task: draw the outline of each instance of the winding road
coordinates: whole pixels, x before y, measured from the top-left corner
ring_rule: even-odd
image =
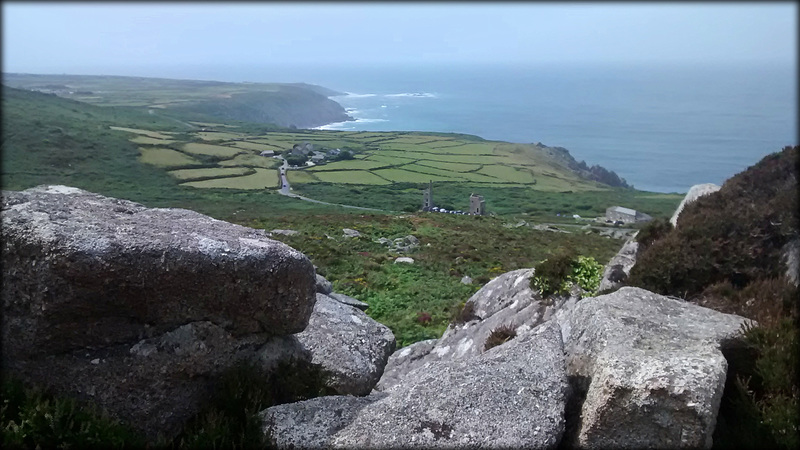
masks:
[[[285,172],[289,169],[288,162],[280,156],[277,157],[282,160],[282,164],[278,170],[279,170],[281,182],[281,187],[279,191],[280,194],[286,196],[314,203],[333,206],[348,208],[368,211],[391,212],[389,211],[373,208],[361,207],[350,205],[330,203],[317,200],[302,196],[291,192],[291,187]]]

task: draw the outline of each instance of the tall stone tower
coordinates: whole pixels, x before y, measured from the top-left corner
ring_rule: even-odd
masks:
[[[423,195],[423,202],[422,206],[423,210],[431,209],[434,205],[433,200],[433,195],[432,180],[431,180],[427,189],[424,190]]]
[[[484,197],[473,193],[470,197],[470,215],[485,215],[485,204]]]

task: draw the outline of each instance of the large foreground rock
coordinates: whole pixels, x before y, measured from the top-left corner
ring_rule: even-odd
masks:
[[[543,301],[539,292],[531,288],[530,281],[534,273],[534,269],[519,269],[501,275],[493,279],[472,296],[466,303],[465,307],[472,313],[463,322],[450,324],[440,339],[433,341],[427,341],[402,349],[391,356],[384,375],[375,389],[385,390],[400,382],[407,372],[433,362],[458,360],[478,356],[484,352],[485,344],[492,331],[502,326],[509,326],[516,330],[517,335],[521,335],[549,319],[566,299],[554,296],[549,301]]]
[[[191,211],[176,209],[151,209],[133,202],[110,198],[64,186],[43,186],[20,192],[2,192],[2,255],[3,267],[2,368],[26,381],[54,388],[55,392],[91,401],[143,432],[151,439],[160,434],[170,438],[197,409],[217,376],[238,362],[255,358],[258,349],[273,336],[304,331],[315,303],[315,269],[304,255],[281,243],[267,238],[263,232],[219,221]]]
[[[192,211],[177,209],[151,209],[130,201],[109,198],[65,186],[44,186],[20,192],[4,191],[2,208],[3,324],[4,359],[66,351],[87,346],[103,346],[140,339],[147,333],[163,333],[190,322],[206,320],[221,326],[235,335],[263,332],[279,335],[302,331],[306,326],[314,304],[315,283],[313,266],[303,254],[281,243],[267,238],[264,232],[213,219]]]
[[[567,372],[574,386],[585,396],[571,444],[591,448],[707,448],[711,446],[718,410],[726,379],[727,363],[719,349],[737,345],[745,318],[721,313],[682,301],[658,295],[642,289],[626,287],[613,293],[568,304],[556,315],[562,330],[567,358]]]
[[[349,397],[318,398],[305,402],[268,408],[264,413],[264,424],[279,448],[308,447],[325,448],[556,448],[564,430],[564,411],[568,387],[565,371],[563,349],[558,326],[552,322],[473,358],[438,362],[408,373],[403,382],[384,392],[375,392],[360,400]]]
[[[395,349],[395,338],[389,328],[373,320],[358,308],[345,304],[325,295],[317,293],[317,300],[306,330],[294,336],[302,347],[310,354],[312,363],[321,365],[330,375],[329,384],[338,394],[366,395],[371,391],[381,377],[389,357]]]

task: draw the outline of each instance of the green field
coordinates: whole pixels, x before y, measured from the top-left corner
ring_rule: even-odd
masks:
[[[141,154],[139,161],[155,166],[164,168],[190,166],[193,165],[202,165],[201,162],[185,154],[178,151],[166,148],[148,147],[141,147],[139,150]]]
[[[242,154],[236,155],[233,159],[225,160],[218,162],[218,166],[229,167],[234,167],[238,166],[245,167],[253,167],[270,168],[275,169],[280,165],[280,161],[271,157],[263,157],[259,155],[247,153],[249,154]]]
[[[112,126],[108,128],[115,130],[128,132],[150,137],[156,139],[170,139],[172,136],[163,132],[159,132],[142,129],[138,129],[122,127]]]
[[[279,178],[275,170],[257,168],[253,174],[244,176],[209,179],[208,180],[183,183],[180,185],[198,188],[220,188],[245,190],[268,189],[276,188],[279,182]],[[218,171],[224,169],[214,169]]]
[[[190,169],[183,169],[171,171],[168,173],[180,181],[220,178],[249,175],[254,172],[254,170],[240,167],[233,167],[231,168],[212,168]]]
[[[321,182],[339,184],[353,184],[380,185],[388,184],[392,183],[370,171],[360,170],[348,170],[345,171],[314,172],[314,174]]]
[[[188,143],[182,146],[182,150],[188,153],[225,158],[231,158],[243,152],[243,150],[224,146],[196,143]]]
[[[154,138],[147,136],[138,136],[130,139],[130,141],[137,144],[148,145],[168,145],[177,141],[164,139]]]

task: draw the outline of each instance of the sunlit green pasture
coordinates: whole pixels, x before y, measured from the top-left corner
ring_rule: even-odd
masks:
[[[339,161],[327,163],[323,165],[319,165],[308,169],[307,170],[315,172],[337,170],[369,170],[388,166],[388,163],[368,160],[347,160],[345,161]]]
[[[382,169],[373,171],[373,173],[391,181],[395,183],[401,183],[405,182],[416,183],[425,183],[429,181],[462,181],[457,176],[428,174],[399,169]]]
[[[253,174],[243,176],[211,179],[207,180],[182,183],[181,186],[188,186],[198,188],[220,188],[250,190],[276,188],[279,183],[279,178],[276,170],[272,170],[260,168],[256,168]]]
[[[195,154],[227,158],[231,158],[238,154],[243,153],[245,150],[223,146],[197,143],[187,143],[181,148],[186,152]]]
[[[274,151],[277,149],[273,146],[245,141],[236,141],[230,143],[230,145],[239,148],[261,152],[264,151]]]
[[[382,185],[391,184],[391,182],[378,176],[371,172],[362,170],[354,170],[350,171],[337,171],[315,172],[315,176],[322,182],[327,183],[355,184],[376,185]]]
[[[143,136],[137,136],[129,140],[135,144],[152,145],[164,145],[171,144],[177,141],[172,140],[152,138],[152,137],[141,135]]]
[[[166,148],[148,147],[139,148],[140,154],[139,161],[148,164],[159,167],[167,168],[174,167],[181,167],[195,165],[201,165],[201,162],[185,154],[175,150]]]
[[[526,184],[535,182],[535,178],[529,170],[509,166],[497,165],[486,165],[476,172],[476,173],[493,177],[501,181],[516,183],[522,183]]]
[[[237,155],[232,159],[221,161],[217,163],[219,166],[228,167],[237,166],[271,168],[277,168],[280,164],[280,160],[270,157],[263,157],[256,154],[251,154],[241,154]]]
[[[417,158],[406,156],[402,156],[404,157],[389,154],[385,154],[382,152],[374,152],[366,156],[367,160],[378,162],[390,165],[406,164],[415,162],[419,159]]]
[[[303,170],[290,170],[286,172],[289,183],[294,184],[292,185],[307,183],[319,183],[320,181],[314,173]]]
[[[242,167],[233,167],[229,168],[211,168],[183,169],[170,171],[169,174],[179,180],[186,181],[206,179],[248,175],[254,173],[254,169]]]
[[[246,135],[240,133],[224,132],[217,132],[201,131],[196,133],[197,136],[204,140],[211,141],[215,141],[219,140],[223,141],[235,139],[242,138]]]
[[[445,170],[457,172],[467,172],[476,171],[483,166],[480,164],[455,163],[441,162],[436,162],[428,160],[421,160],[416,164],[420,165]]]
[[[160,132],[141,129],[129,128],[123,127],[111,126],[108,128],[115,130],[128,132],[148,136],[152,138],[161,139],[167,139],[172,138],[171,133],[165,132]]]

